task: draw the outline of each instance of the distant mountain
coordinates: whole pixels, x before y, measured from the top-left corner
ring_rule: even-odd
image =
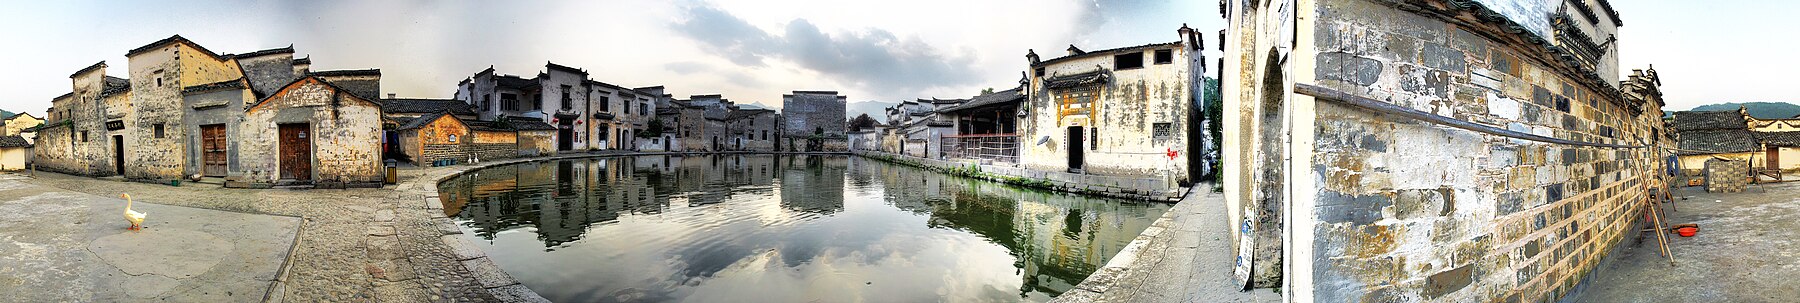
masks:
[[[857,102],[851,102],[846,105],[846,119],[853,118],[861,114],[867,114],[878,121],[885,121],[885,109],[898,104],[898,102],[866,101],[859,101]]]
[[[1792,103],[1780,102],[1747,102],[1743,103],[1726,103],[1712,104],[1700,106],[1688,111],[1736,111],[1741,107],[1745,108],[1748,114],[1753,117],[1761,119],[1784,119],[1793,118],[1800,115],[1800,106]]]

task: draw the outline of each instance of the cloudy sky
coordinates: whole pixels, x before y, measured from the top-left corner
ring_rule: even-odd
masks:
[[[456,81],[491,65],[504,74],[534,75],[548,61],[588,69],[596,80],[630,87],[664,85],[676,96],[719,93],[738,102],[778,106],[781,93],[796,90],[839,90],[853,101],[967,97],[985,88],[1013,87],[1023,70],[1025,49],[1056,57],[1070,42],[1088,50],[1177,40],[1174,30],[1184,23],[1210,34],[1223,26],[1212,0],[1018,0],[822,1],[792,0],[736,1],[517,1],[491,2],[383,1],[237,2],[220,1],[130,2],[51,1],[11,3],[0,17],[13,45],[0,50],[0,109],[43,113],[51,98],[69,91],[68,73],[103,59],[113,65],[108,74],[124,77],[125,51],[177,33],[219,53],[239,53],[293,45],[301,56],[312,56],[315,70],[382,68],[385,91],[407,97],[448,98]],[[1622,66],[1633,68],[1654,64],[1663,75],[1671,110],[1724,101],[1788,101],[1794,98],[1772,88],[1786,87],[1786,79],[1773,73],[1800,69],[1800,61],[1767,57],[1795,49],[1798,42],[1778,37],[1799,28],[1785,15],[1800,8],[1800,2],[1737,0],[1706,1],[1634,0],[1613,2],[1625,21],[1620,37]]]
[[[1129,1],[1053,0],[804,1],[800,0],[722,1],[624,1],[312,1],[235,3],[222,1],[146,2],[49,1],[16,3],[0,14],[0,25],[15,35],[13,47],[1,48],[0,109],[43,113],[52,98],[70,91],[67,74],[104,59],[112,76],[125,77],[125,51],[177,33],[217,53],[239,53],[294,45],[298,56],[312,56],[314,70],[382,68],[384,91],[406,97],[449,98],[456,82],[491,65],[504,74],[535,75],[549,61],[589,70],[593,79],[628,87],[663,85],[677,96],[720,93],[735,101],[779,107],[781,93],[797,90],[838,90],[854,101],[969,97],[988,87],[1003,89],[1014,86],[1024,67],[1027,48],[1053,56],[1072,43],[1089,50],[1178,40],[1175,30],[1184,23],[1215,33],[1221,25],[1214,1],[1133,0]]]

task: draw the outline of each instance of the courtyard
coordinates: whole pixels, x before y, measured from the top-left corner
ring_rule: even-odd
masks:
[[[1668,259],[1659,254],[1657,244],[1651,233],[1628,234],[1623,240],[1622,246],[1601,265],[1587,286],[1572,297],[1574,302],[1790,302],[1800,294],[1800,252],[1800,188],[1800,182],[1749,185],[1743,193],[1706,193],[1699,186],[1676,189],[1675,207],[1669,213],[1668,224],[1699,224],[1699,230],[1694,237],[1680,237],[1671,232],[1669,242],[1676,264],[1670,267]]]

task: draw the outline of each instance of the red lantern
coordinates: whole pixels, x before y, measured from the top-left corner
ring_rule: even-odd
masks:
[[[584,121],[582,120],[577,120],[575,123],[575,124],[580,125],[584,123]]]

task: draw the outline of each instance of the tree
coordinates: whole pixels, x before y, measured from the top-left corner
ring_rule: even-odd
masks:
[[[989,87],[982,90],[980,93],[982,95],[990,94],[995,92],[994,88]]]
[[[852,118],[848,123],[848,128],[853,130],[872,129],[879,123],[876,120],[864,113]]]
[[[652,119],[648,122],[645,130],[637,132],[636,136],[640,138],[653,138],[660,137],[664,128],[661,119]]]

